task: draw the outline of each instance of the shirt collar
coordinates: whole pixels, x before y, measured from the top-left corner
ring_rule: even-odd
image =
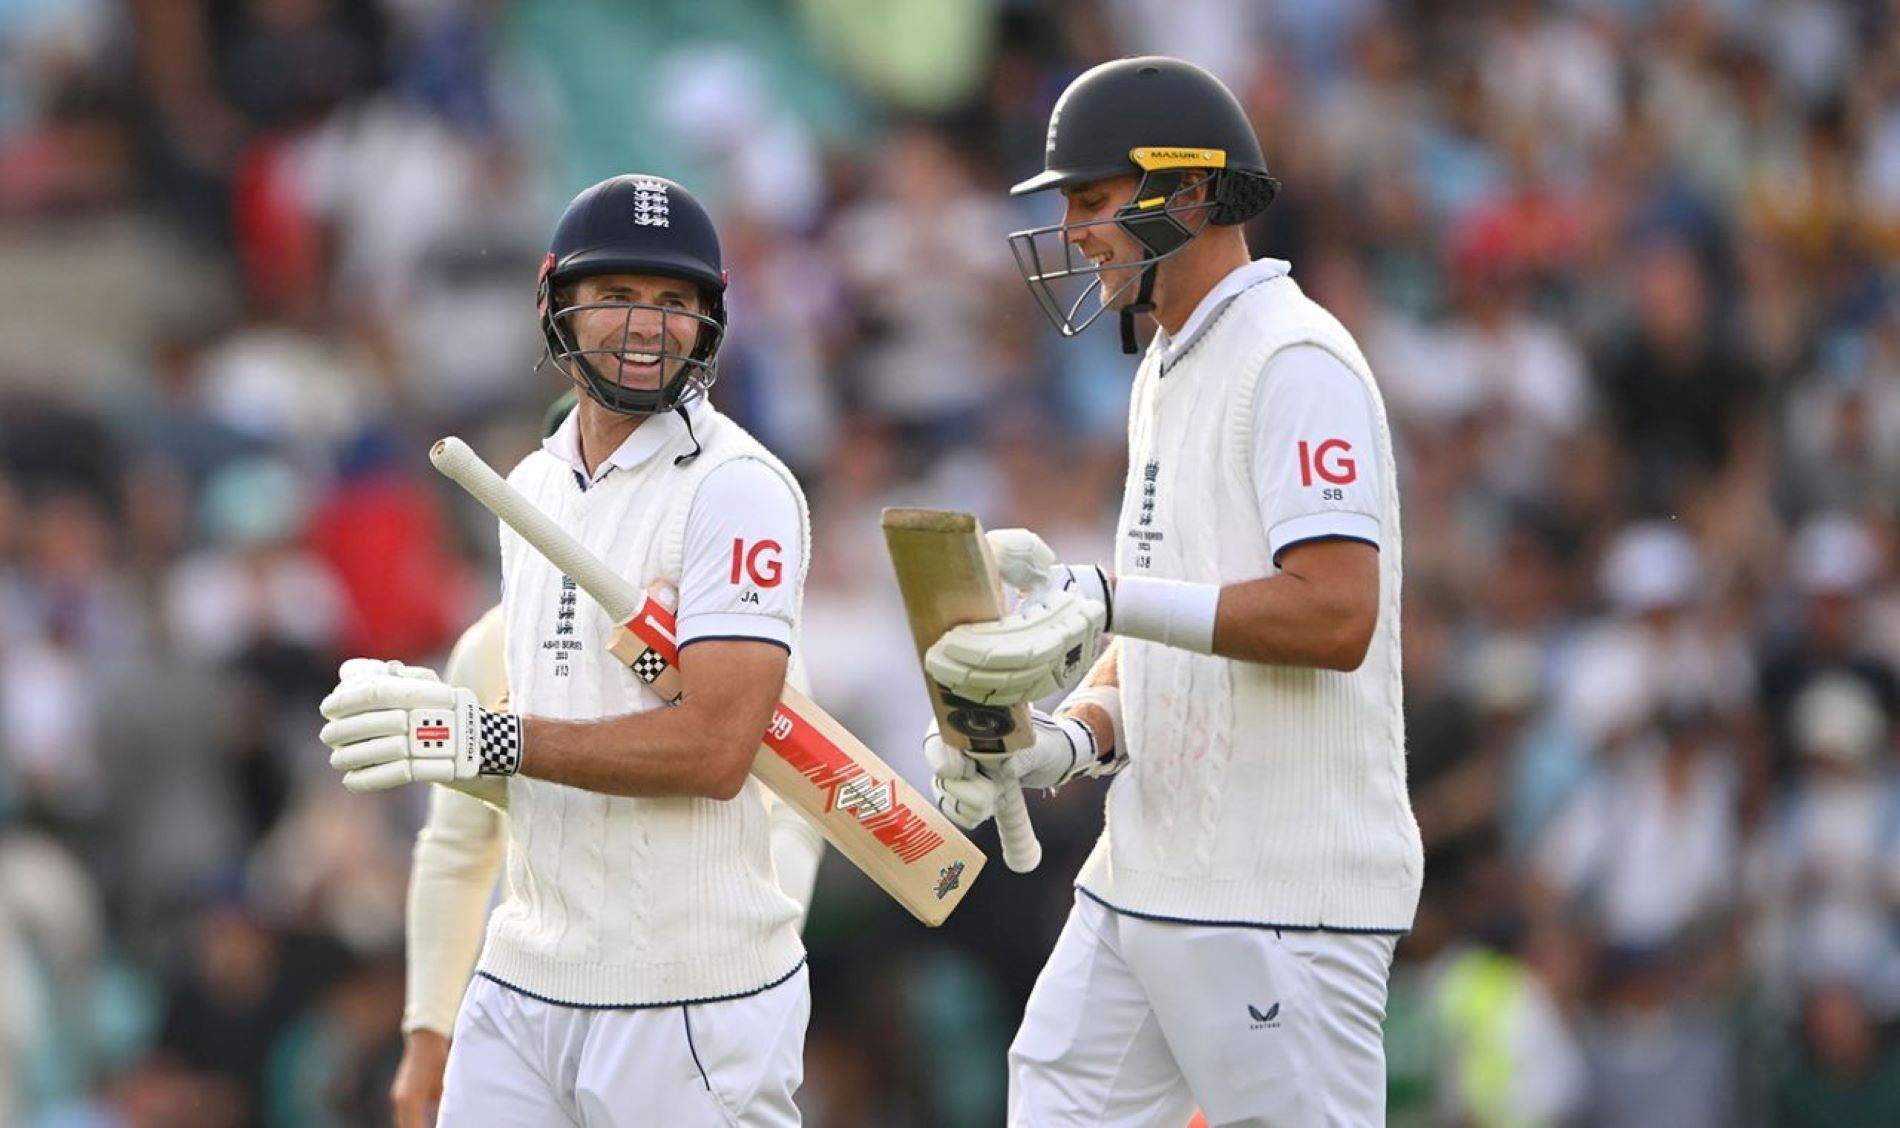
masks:
[[[598,482],[613,468],[632,470],[650,459],[678,436],[687,436],[688,428],[677,409],[646,418],[596,469],[591,482]],[[577,407],[567,415],[555,431],[543,440],[542,449],[568,465],[580,476],[586,473],[581,455]],[[686,406],[686,412],[695,426],[702,426],[705,407],[703,400],[695,399]]]
[[[1255,285],[1286,275],[1290,270],[1290,264],[1285,260],[1262,258],[1235,269],[1221,279],[1199,302],[1178,335],[1170,336],[1165,328],[1158,328],[1152,347],[1158,350],[1164,362],[1171,362],[1192,345],[1198,336],[1215,318],[1224,307],[1241,293]]]

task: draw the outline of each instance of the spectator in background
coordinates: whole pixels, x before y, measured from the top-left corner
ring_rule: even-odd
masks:
[[[853,377],[854,401],[897,427],[906,449],[933,453],[949,443],[974,439],[976,424],[999,397],[1012,390],[1012,374],[997,363],[996,335],[1016,286],[1007,253],[1008,212],[977,189],[968,162],[941,133],[921,124],[900,125],[872,166],[871,191],[836,219],[830,249],[843,268],[851,303],[860,321],[861,350]]]
[[[1900,1045],[1883,1036],[1863,1001],[1848,986],[1826,985],[1812,990],[1804,999],[1798,1031],[1800,1039],[1795,1056],[1781,1069],[1775,1103],[1776,1123],[1785,1128],[1834,1128],[1838,1126],[1900,1123]]]
[[[1846,515],[1821,513],[1802,525],[1789,549],[1789,576],[1798,599],[1796,620],[1787,636],[1771,641],[1761,660],[1759,695],[1774,741],[1773,775],[1779,780],[1788,779],[1797,751],[1792,728],[1794,701],[1806,687],[1830,672],[1844,675],[1863,685],[1888,723],[1900,717],[1900,679],[1888,658],[1871,646],[1866,595],[1879,575],[1878,548],[1865,527]]]
[[[1665,514],[1691,506],[1694,495],[1713,486],[1742,445],[1757,441],[1763,405],[1757,372],[1716,337],[1715,313],[1702,268],[1691,248],[1678,240],[1660,239],[1641,249],[1634,265],[1635,320],[1625,341],[1613,348],[1602,364],[1604,402],[1630,452],[1634,506],[1639,513]]]
[[[1452,241],[1449,280],[1455,296],[1454,315],[1442,333],[1433,357],[1442,374],[1436,378],[1466,381],[1469,387],[1467,411],[1477,413],[1485,476],[1509,495],[1530,499],[1545,492],[1559,444],[1587,423],[1593,411],[1584,359],[1570,337],[1530,308],[1531,286],[1529,252],[1527,225],[1504,211],[1470,217]]]
[[[393,447],[394,433],[379,428],[362,434],[344,448],[337,482],[311,515],[308,533],[310,549],[332,572],[345,592],[348,615],[334,642],[337,652],[387,654],[403,660],[420,660],[440,651],[470,614],[471,598],[462,566],[449,555],[450,539],[441,495],[411,473],[405,473]]]
[[[98,1027],[100,981],[106,941],[101,903],[79,860],[45,834],[26,830],[7,831],[0,823],[0,982],[7,986],[0,998],[0,1123],[23,1123],[26,1111],[42,1103],[76,1097],[89,1090],[106,1064],[107,1039]]]
[[[202,905],[196,948],[190,965],[165,986],[162,1026],[155,1045],[168,1067],[181,1069],[215,1086],[219,1104],[229,1104],[240,1110],[236,1123],[265,1123],[267,1104],[267,1065],[276,1042],[336,974],[334,949],[320,938],[286,937],[271,929],[234,889],[210,891]]]
[[[1786,468],[1777,482],[1782,499],[1797,513],[1831,509],[1853,512],[1893,512],[1900,507],[1900,316],[1890,309],[1863,330],[1837,333],[1826,341],[1817,366],[1790,391],[1781,434]]]
[[[1763,984],[1790,993],[1836,985],[1850,989],[1879,1023],[1900,1018],[1900,906],[1900,779],[1894,772],[1889,719],[1868,685],[1851,675],[1837,672],[1816,675],[1795,697],[1789,725],[1800,760],[1791,789],[1766,832],[1754,884],[1762,907],[1761,951]]]
[[[327,647],[338,634],[344,612],[343,596],[328,568],[299,546],[310,505],[308,487],[282,462],[265,458],[234,462],[216,473],[201,497],[201,522],[209,543],[206,548],[179,561],[169,576],[165,595],[168,634],[189,657],[216,664],[264,649],[297,651],[306,666],[327,667]],[[328,672],[325,668],[311,684],[328,683]]]
[[[70,488],[52,490],[30,504],[24,535],[24,565],[15,593],[22,606],[12,625],[19,629],[0,652],[0,773],[9,777],[16,804],[60,822],[80,825],[97,814],[102,801],[96,732],[103,691],[112,681],[138,665],[143,621],[132,593],[114,569],[112,531],[102,502],[89,492]]]

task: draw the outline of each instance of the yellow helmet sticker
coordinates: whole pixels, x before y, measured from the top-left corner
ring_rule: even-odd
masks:
[[[1225,168],[1226,154],[1223,149],[1155,147],[1137,147],[1130,150],[1130,160],[1145,171],[1179,168]]]

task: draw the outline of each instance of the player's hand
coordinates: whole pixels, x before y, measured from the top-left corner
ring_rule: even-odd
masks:
[[[1092,733],[1084,723],[1071,717],[1053,717],[1037,712],[1031,712],[1036,739],[1030,746],[1004,757],[978,757],[945,743],[934,720],[925,732],[924,753],[933,770],[932,793],[940,811],[965,829],[972,829],[994,816],[997,790],[1008,781],[1025,788],[1054,789],[1079,774],[1089,771],[1096,761],[1096,744]]]
[[[986,538],[1001,577],[1020,597],[1019,609],[1042,605],[1052,592],[1067,591],[1104,606],[1106,630],[1112,622],[1112,592],[1102,568],[1092,564],[1070,565],[1056,562],[1054,552],[1040,536],[1027,529],[1014,528],[988,531]]]
[[[454,783],[486,775],[513,775],[519,768],[521,740],[520,717],[480,709],[474,691],[441,683],[431,671],[392,662],[353,658],[342,665],[338,686],[319,706],[327,722],[319,737],[333,749],[330,766],[344,773],[345,788],[360,792],[383,790],[412,782]]]
[[[1106,620],[1106,607],[1072,592],[1052,591],[1039,604],[1023,607],[998,621],[968,624],[950,629],[925,654],[925,667],[932,678],[958,696],[980,704],[1009,706],[1072,688],[1094,660],[1098,640]]]
[[[430,1128],[435,1123],[437,1110],[441,1101],[450,1041],[437,1031],[416,1028],[406,1036],[404,1050],[389,1093],[395,1128]]]

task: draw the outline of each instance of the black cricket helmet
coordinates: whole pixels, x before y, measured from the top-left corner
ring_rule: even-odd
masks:
[[[593,185],[573,198],[558,223],[537,282],[537,301],[548,361],[606,409],[626,415],[652,415],[672,410],[706,393],[717,377],[717,355],[726,330],[725,279],[717,233],[706,209],[681,185],[658,176],[620,175]],[[700,295],[700,313],[681,306],[618,301],[575,303],[573,290],[580,279],[603,274],[655,275],[693,283]],[[603,347],[586,348],[576,333],[576,315],[593,310],[612,310],[622,317],[620,336]],[[662,379],[656,388],[632,388],[617,378],[623,357],[652,356]],[[684,352],[673,351],[673,342],[688,339],[694,343]],[[657,311],[658,319],[635,319],[636,311]]]
[[[1185,61],[1163,56],[1138,56],[1098,65],[1076,78],[1060,96],[1049,118],[1044,171],[1010,189],[1017,196],[1133,174],[1142,177],[1132,199],[1111,218],[1033,228],[1013,233],[1009,240],[1018,265],[1039,305],[1064,336],[1074,336],[1096,320],[1138,280],[1140,293],[1122,309],[1124,349],[1133,352],[1132,314],[1150,311],[1155,265],[1188,244],[1205,225],[1229,226],[1243,223],[1269,206],[1280,186],[1268,173],[1257,136],[1236,97],[1212,73]],[[1069,237],[1076,230],[1113,223],[1125,230],[1145,252],[1137,262],[1091,263]],[[1104,269],[1126,270],[1135,266],[1142,270],[1110,295],[1103,295],[1095,277]],[[1201,181],[1188,179],[1195,172],[1205,173],[1206,192],[1190,200]]]

